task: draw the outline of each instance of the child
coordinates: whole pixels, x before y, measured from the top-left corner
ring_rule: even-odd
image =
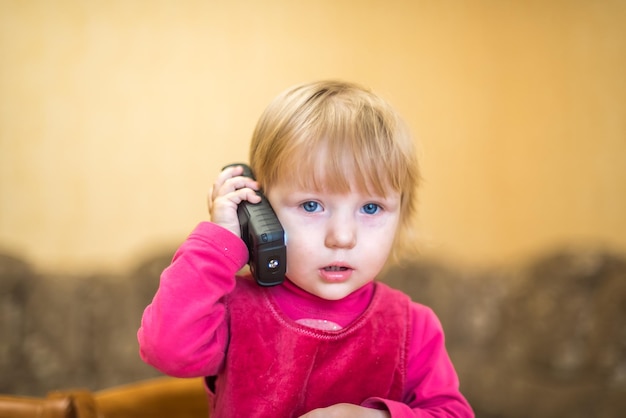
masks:
[[[459,391],[457,377],[444,346],[444,336],[439,321],[431,310],[410,300],[405,294],[374,281],[395,249],[404,247],[415,210],[415,191],[419,176],[413,141],[393,109],[368,90],[349,83],[326,81],[297,86],[278,96],[261,116],[252,138],[249,161],[257,181],[242,176],[242,166],[227,167],[218,175],[208,199],[211,222],[200,223],[175,254],[172,264],[162,274],[160,286],[151,304],[146,308],[138,334],[142,359],[163,372],[178,377],[206,376],[212,417],[383,417],[473,417],[473,411]],[[248,260],[248,250],[240,236],[237,207],[241,201],[260,202],[259,189],[263,189],[287,234],[287,280],[276,287],[261,287],[249,278],[236,275]]]

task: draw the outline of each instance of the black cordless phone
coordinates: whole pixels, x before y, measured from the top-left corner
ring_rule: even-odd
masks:
[[[284,281],[286,270],[286,246],[284,230],[268,200],[260,190],[256,192],[261,198],[261,202],[254,204],[244,201],[239,205],[237,210],[241,231],[241,237],[247,245],[249,252],[249,262],[251,273],[260,286],[272,286],[280,284]],[[244,167],[243,176],[255,179],[249,166],[239,163],[229,165],[223,168],[234,166]]]

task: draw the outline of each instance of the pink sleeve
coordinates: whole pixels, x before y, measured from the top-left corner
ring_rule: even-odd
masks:
[[[229,231],[211,223],[206,222],[199,224],[177,251],[170,266],[162,273],[158,289],[150,305],[145,309],[138,335],[141,356],[144,361],[166,374],[178,377],[190,377],[216,375],[224,359],[228,333],[225,318],[226,310],[223,304],[223,296],[232,291],[235,285],[235,275],[247,262],[248,255],[246,246],[241,239]]]
[[[403,402],[399,402],[378,398],[367,399],[363,406],[384,410],[388,410],[393,418],[408,417],[475,417],[472,409],[459,390],[459,383],[457,375],[445,348],[444,333],[441,325],[435,314],[427,307],[413,303],[412,308],[412,333],[409,348],[406,383]]]

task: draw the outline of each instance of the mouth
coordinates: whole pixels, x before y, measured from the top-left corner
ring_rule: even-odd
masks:
[[[351,270],[351,268],[344,266],[334,265],[330,265],[332,266],[327,266],[323,268],[324,271],[331,272],[339,272],[344,271]]]
[[[327,282],[335,283],[339,283],[344,282],[350,279],[354,270],[352,267],[345,265],[338,265],[332,265],[326,266],[320,269],[320,274],[323,279]]]

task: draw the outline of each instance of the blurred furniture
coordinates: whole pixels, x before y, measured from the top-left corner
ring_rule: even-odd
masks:
[[[157,378],[94,392],[83,390],[53,391],[43,398],[0,395],[0,418],[141,418],[145,417],[156,418],[208,418],[208,407],[202,379]]]
[[[99,417],[104,418],[166,417],[189,418],[208,417],[208,407],[207,396],[204,388],[203,379],[199,378],[191,379],[179,379],[162,377],[98,391],[94,395]]]
[[[626,408],[626,257],[600,248],[565,248],[538,256],[521,265],[466,268],[447,261],[418,259],[387,271],[382,279],[435,310],[445,329],[448,349],[460,377],[462,390],[480,418],[575,418],[579,417],[610,418],[622,416]],[[158,380],[162,376],[139,359],[136,335],[142,312],[157,288],[160,273],[170,260],[173,248],[149,257],[126,274],[54,275],[36,272],[20,257],[0,253],[0,394],[23,396],[14,404],[16,408],[35,408],[41,417],[56,417],[71,409],[80,414],[80,405],[92,405],[101,417],[133,417],[137,410],[144,410],[146,416],[156,416],[156,410],[179,418],[188,405],[193,414],[200,412],[195,402],[207,402],[197,381]],[[76,387],[90,390],[63,392]],[[25,403],[24,395],[37,398]]]
[[[87,393],[77,392],[70,394],[64,394],[52,393],[48,396],[43,398],[16,396],[0,395],[0,418],[87,418],[96,417],[95,408],[92,397]]]

